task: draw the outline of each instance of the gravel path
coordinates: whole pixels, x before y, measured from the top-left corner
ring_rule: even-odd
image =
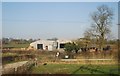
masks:
[[[20,62],[19,62],[7,64],[3,66],[2,67],[0,70],[2,70],[3,75],[4,74],[8,74],[10,72],[14,72],[16,70],[17,72],[17,68],[21,66],[22,66],[28,62],[29,61],[22,61]],[[15,69],[15,70],[14,71],[14,69]]]
[[[15,68],[21,66],[29,61],[23,61],[21,62],[12,63],[4,65],[3,69],[10,68]]]
[[[61,59],[61,61],[83,61],[88,60],[95,61],[99,60],[97,61],[110,61],[114,59]]]

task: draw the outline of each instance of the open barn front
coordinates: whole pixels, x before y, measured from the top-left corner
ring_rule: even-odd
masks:
[[[42,51],[43,47],[43,44],[37,44],[37,49],[41,49]]]

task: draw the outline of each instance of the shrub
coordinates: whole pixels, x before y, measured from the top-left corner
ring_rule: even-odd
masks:
[[[74,43],[66,43],[65,46],[65,51],[70,52],[75,51],[77,53],[80,48],[78,45],[73,42]]]

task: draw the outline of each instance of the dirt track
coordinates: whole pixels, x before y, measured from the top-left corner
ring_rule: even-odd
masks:
[[[4,74],[8,73],[6,74],[11,73],[18,70],[18,68],[22,66],[28,62],[29,61],[21,61],[23,62],[19,62],[7,64],[3,66],[2,67],[2,73]]]

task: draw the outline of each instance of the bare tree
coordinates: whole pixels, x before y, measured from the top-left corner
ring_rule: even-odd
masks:
[[[92,13],[91,17],[93,21],[93,23],[89,32],[87,33],[90,35],[95,37],[99,39],[99,47],[102,51],[102,49],[104,45],[104,41],[106,38],[106,37],[110,32],[110,27],[112,23],[113,16],[113,12],[112,9],[105,5],[101,5],[103,6],[99,6],[97,9],[97,11]]]
[[[84,33],[84,38],[89,39],[93,38],[92,37],[92,30],[91,29],[87,29]]]
[[[95,35],[95,31],[92,31],[94,30],[90,28],[88,29],[84,32],[84,37],[85,39],[90,41],[89,44],[91,46],[96,45],[94,44],[99,44],[97,42],[98,38],[99,37]],[[87,42],[87,44],[88,44],[88,43]]]

